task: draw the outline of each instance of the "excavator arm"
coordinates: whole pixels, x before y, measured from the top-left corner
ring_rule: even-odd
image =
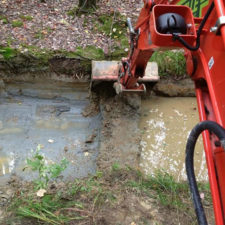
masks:
[[[123,58],[119,72],[118,79],[115,85],[120,91],[127,90],[145,90],[144,84],[138,84],[138,79],[145,76],[145,70],[148,62],[153,52],[159,49],[183,48],[186,61],[187,72],[193,81],[195,85],[196,94],[200,119],[203,124],[197,125],[205,127],[198,129],[202,132],[209,179],[213,202],[215,219],[217,225],[225,225],[225,152],[223,146],[223,141],[208,124],[215,123],[224,133],[225,123],[225,12],[224,1],[220,0],[193,0],[189,1],[183,0],[160,0],[144,0],[144,4],[134,29],[132,26],[130,19],[128,19],[128,25],[130,33],[130,51],[127,58]],[[190,151],[188,142],[186,151],[187,156],[186,161],[187,173],[190,168]],[[196,209],[199,224],[207,224],[207,220],[201,219],[201,213]],[[188,178],[191,185],[194,174],[188,173]],[[199,199],[194,199],[195,204],[195,208],[198,208]],[[196,127],[193,132],[196,135],[195,131]]]

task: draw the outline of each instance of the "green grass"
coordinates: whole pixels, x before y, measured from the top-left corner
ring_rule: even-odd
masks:
[[[15,201],[14,201],[10,207],[10,210],[15,211],[16,215],[20,217],[29,218],[42,222],[49,224],[63,224],[68,222],[72,220],[81,220],[85,218],[85,217],[79,215],[79,213],[76,214],[76,212],[73,216],[67,215],[65,214],[63,210],[72,207],[70,206],[75,207],[79,209],[83,208],[82,204],[78,203],[75,201],[66,201],[62,199],[60,195],[57,194],[53,195],[48,195],[50,194],[46,195],[42,198],[41,199],[37,199],[33,196],[26,196],[22,195]]]
[[[154,53],[153,54],[150,60],[150,61],[154,61],[157,62],[159,70],[159,75],[162,76],[171,76],[175,78],[179,79],[179,77],[183,77],[186,73],[186,61],[184,57],[184,53],[181,51],[177,51],[171,50],[173,51],[158,51]]]
[[[20,17],[22,20],[28,21],[32,21],[33,19],[33,17],[29,15],[25,15],[21,14]]]
[[[131,180],[127,182],[127,185],[135,189],[139,192],[143,192],[147,194],[148,196],[149,191],[152,190],[156,192],[156,198],[162,205],[172,207],[179,209],[188,208],[188,204],[187,206],[186,203],[187,201],[191,202],[189,191],[189,187],[187,183],[188,182],[176,182],[174,178],[174,177],[165,172],[160,171],[156,171],[155,175],[149,176],[145,178],[143,176],[140,172],[139,176],[139,179],[135,180]],[[199,186],[199,190],[205,193],[205,199],[206,203],[211,201],[211,197],[208,183],[200,183]]]
[[[13,20],[11,23],[14,28],[17,27],[22,27],[23,25],[23,21],[19,20]]]
[[[117,163],[113,163],[111,170],[105,173],[98,171],[96,174],[85,179],[76,179],[72,182],[68,183],[64,187],[58,188],[51,193],[48,190],[44,197],[38,198],[31,187],[29,192],[20,192],[18,196],[13,200],[9,209],[16,218],[30,218],[34,221],[46,224],[65,224],[72,223],[79,224],[83,222],[89,221],[97,214],[106,208],[111,210],[121,202],[121,199],[135,195],[141,199],[152,199],[162,206],[177,213],[184,215],[184,211],[191,221],[195,221],[195,216],[189,192],[188,186],[186,182],[176,182],[172,176],[165,172],[159,171],[153,176],[146,177],[139,171],[129,168],[123,168]],[[204,203],[205,201],[209,207],[211,201],[209,188],[208,184],[201,183],[199,186],[199,190],[205,194]]]
[[[0,20],[2,20],[3,24],[8,24],[8,20],[6,16],[0,15]]]
[[[3,59],[7,59],[7,60],[14,57],[15,55],[16,57],[17,51],[16,50],[9,47],[4,47],[0,46],[0,54],[5,58]]]

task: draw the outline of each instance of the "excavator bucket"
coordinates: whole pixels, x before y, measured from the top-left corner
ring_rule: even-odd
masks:
[[[105,81],[114,82],[118,81],[118,77],[119,67],[120,62],[118,61],[92,61],[92,66],[91,85],[93,87],[97,85],[95,84],[99,84],[101,82]],[[159,79],[158,71],[158,67],[156,62],[149,62],[147,65],[145,72],[145,76],[143,78],[139,78],[138,81],[139,82],[141,83],[152,82],[156,83]]]

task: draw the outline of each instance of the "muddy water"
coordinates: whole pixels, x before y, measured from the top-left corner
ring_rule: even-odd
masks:
[[[33,179],[35,175],[24,169],[26,165],[26,159],[32,156],[32,150],[36,149],[38,145],[42,145],[41,153],[47,161],[59,162],[62,158],[66,158],[70,162],[69,166],[63,175],[68,178],[82,177],[95,172],[96,168],[96,159],[98,154],[99,140],[100,115],[89,117],[83,117],[82,113],[85,107],[89,104],[88,93],[89,84],[81,83],[68,83],[50,81],[43,83],[33,83],[23,82],[5,83],[5,89],[0,94],[0,183],[8,180],[11,173],[28,180]],[[85,142],[90,136],[94,137],[92,141],[88,143]]]
[[[188,135],[193,127],[199,122],[196,99],[187,97],[183,98],[169,98],[152,96],[150,99],[142,101],[142,114],[140,128],[143,134],[141,143],[142,149],[140,168],[147,174],[154,174],[155,170],[162,169],[175,176],[178,180],[182,180],[186,179],[185,166],[184,162],[185,160],[185,147]],[[206,164],[203,152],[203,147],[202,140],[199,138],[195,152],[195,164],[196,176],[198,180],[207,180],[207,172],[205,166]]]

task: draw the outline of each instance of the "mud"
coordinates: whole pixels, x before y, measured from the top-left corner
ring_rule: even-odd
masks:
[[[16,194],[18,190],[29,191],[29,181],[34,179],[36,175],[25,169],[27,159],[39,143],[42,147],[41,152],[48,161],[59,162],[64,156],[71,163],[60,178],[64,182],[74,180],[74,178],[87,177],[98,170],[103,171],[106,175],[112,171],[112,166],[116,164],[123,168],[131,167],[137,169],[142,169],[147,174],[153,172],[152,163],[143,146],[143,141],[150,141],[146,135],[160,136],[163,129],[156,127],[155,132],[146,126],[146,121],[152,121],[157,123],[157,119],[162,119],[160,110],[155,112],[157,107],[165,102],[170,102],[165,98],[151,97],[149,92],[145,97],[135,94],[116,95],[111,84],[102,84],[90,93],[89,83],[70,80],[66,82],[59,81],[61,79],[46,80],[35,78],[24,79],[24,76],[14,80],[6,79],[0,82],[0,133],[1,137],[0,144],[0,180],[1,184],[0,205],[5,207]],[[146,195],[141,195],[134,189],[128,191],[126,188],[117,190],[119,181],[123,181],[122,187],[127,184],[126,169],[123,174],[116,174],[112,177],[106,177],[102,184],[111,190],[117,192],[118,205],[112,207],[112,205],[99,209],[97,219],[97,224],[123,224],[127,225],[144,224],[166,224],[169,218],[170,224],[190,224],[194,215],[182,217],[176,215],[180,214],[175,210],[171,211],[170,207],[163,207],[155,200]],[[192,100],[187,104],[192,112],[182,112],[183,102],[177,99],[179,103],[172,107],[173,115],[168,115],[164,113],[163,117],[168,118],[172,116],[178,121],[185,122],[193,119],[192,114],[197,116],[196,105],[192,105]],[[154,159],[154,165],[159,165],[169,172],[173,172],[162,163],[162,158],[168,160],[170,149],[165,149],[158,159]],[[67,185],[56,182],[56,189],[63,185],[66,194]],[[173,142],[172,137],[162,141],[162,145],[168,141]],[[171,109],[167,106],[163,108],[170,113]],[[0,210],[0,221],[4,213]],[[185,137],[190,127],[188,126],[185,131]],[[147,194],[155,196],[155,192]],[[189,118],[185,113],[191,114]],[[184,168],[178,167],[178,171]],[[157,151],[163,146],[160,145]],[[26,224],[33,224],[32,221]],[[175,130],[173,134],[179,132]],[[182,160],[180,155],[180,164]]]
[[[89,83],[76,81],[64,82],[53,79],[44,81],[41,77],[38,81],[36,76],[32,81],[31,77],[24,82],[20,76],[14,80],[1,80],[1,87],[0,134],[2,138],[0,142],[0,153],[1,157],[0,168],[1,180],[9,179],[11,173],[29,180],[34,178],[24,171],[26,159],[30,157],[32,148],[34,151],[39,143],[42,147],[42,153],[50,160],[57,162],[64,157],[72,163],[63,176],[69,178],[84,177],[95,172],[97,168],[101,170],[105,170],[115,163],[125,166],[140,168],[147,173],[163,168],[178,177],[185,178],[183,153],[186,140],[189,131],[199,119],[193,97],[187,100],[151,97],[150,92],[144,98],[137,94],[128,94],[116,95],[111,84],[102,84],[90,92]],[[199,180],[208,180],[204,167],[205,162],[200,148],[197,159],[200,171]],[[186,88],[182,80],[179,90],[185,92]],[[147,152],[148,146],[153,146],[154,150]],[[162,122],[166,126],[162,127],[156,125]],[[154,91],[161,86],[157,84],[153,89]],[[156,136],[161,140],[154,142]],[[171,161],[170,165],[165,164],[165,162]]]
[[[199,121],[199,117],[197,109],[197,103],[195,98],[187,97],[180,98],[176,97],[174,98],[151,96],[150,98],[142,101],[142,114],[140,124],[140,128],[142,131],[142,138],[141,143],[142,149],[141,154],[140,167],[145,174],[154,174],[154,170],[163,170],[174,176],[178,180],[176,181],[186,180],[185,161],[185,149],[188,136],[191,130]],[[204,155],[202,139],[200,139],[197,143],[195,150],[195,171],[197,180],[203,181],[207,181],[208,177],[206,167],[206,163]]]

